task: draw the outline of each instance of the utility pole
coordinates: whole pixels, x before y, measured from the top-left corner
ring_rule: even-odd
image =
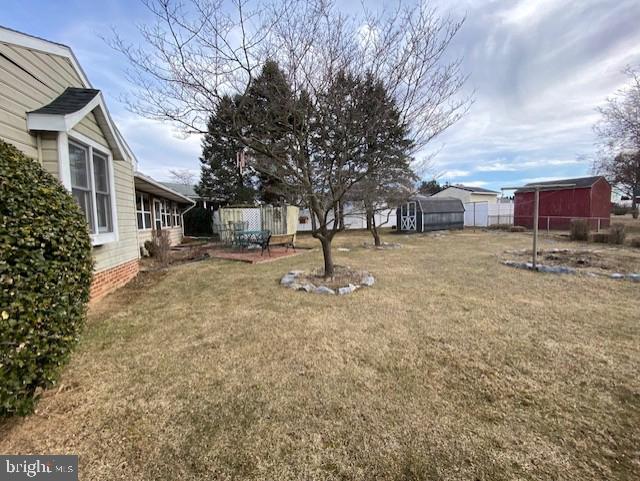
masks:
[[[538,234],[539,212],[539,199],[541,190],[552,190],[560,188],[568,188],[575,187],[575,184],[532,184],[518,187],[503,187],[502,190],[517,190],[523,192],[534,192],[533,221],[533,235],[532,258],[532,269],[537,270],[537,256]],[[514,213],[514,224],[515,222],[515,211]]]

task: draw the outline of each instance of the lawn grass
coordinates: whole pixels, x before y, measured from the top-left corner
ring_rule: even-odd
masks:
[[[403,243],[402,249],[379,251],[361,248],[366,233],[348,233],[337,238],[334,245],[352,247],[350,252],[334,252],[336,263],[372,271],[377,285],[346,297],[310,295],[279,287],[278,280],[289,269],[317,267],[322,262],[319,250],[268,264],[252,265],[213,259],[148,275],[94,307],[83,341],[63,375],[59,389],[47,392],[33,417],[11,420],[0,427],[0,453],[79,453],[80,479],[103,480],[207,479],[236,480],[392,480],[635,479],[640,471],[640,284],[606,279],[534,273],[501,266],[497,258],[506,250],[530,247],[530,235],[480,231],[453,233],[442,237],[386,235],[384,241]],[[572,246],[544,239],[541,247]],[[300,241],[316,246],[310,237]]]

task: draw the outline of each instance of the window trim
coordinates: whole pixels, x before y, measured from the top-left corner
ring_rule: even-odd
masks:
[[[61,179],[66,188],[71,192],[71,178],[69,154],[69,144],[74,142],[88,149],[89,153],[88,166],[90,170],[90,178],[92,201],[92,213],[97,231],[98,227],[97,204],[94,173],[93,158],[93,151],[94,149],[107,158],[107,164],[110,202],[111,206],[111,222],[113,227],[112,232],[104,233],[97,232],[90,234],[93,247],[119,241],[117,209],[113,159],[112,153],[110,149],[98,143],[86,136],[78,132],[74,131],[69,133],[63,132],[59,132],[58,137],[58,151],[61,170]]]

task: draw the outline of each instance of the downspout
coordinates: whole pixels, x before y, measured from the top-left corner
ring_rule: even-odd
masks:
[[[181,226],[182,236],[184,237],[184,214],[185,214],[195,207],[196,207],[196,203],[194,202],[193,204],[181,213]]]

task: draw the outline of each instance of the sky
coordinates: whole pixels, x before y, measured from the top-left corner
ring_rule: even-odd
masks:
[[[438,138],[423,155],[435,154],[432,169],[426,176],[438,175],[440,182],[459,183],[497,189],[522,183],[589,175],[595,146],[592,126],[599,118],[596,108],[626,83],[623,67],[640,64],[640,3],[636,0],[464,0],[460,1],[434,0],[430,3],[443,14],[467,18],[451,47],[450,55],[463,57],[463,69],[469,76],[465,90],[474,93],[475,101],[467,115]],[[138,0],[67,1],[57,0],[1,0],[0,25],[71,46],[94,87],[103,91],[113,118],[137,157],[141,171],[159,180],[170,180],[169,169],[189,169],[198,175],[201,140],[198,136],[183,137],[171,125],[145,119],[127,110],[121,100],[129,87],[123,73],[127,66],[123,58],[103,41],[115,26],[123,39],[136,41],[136,23],[145,22],[149,14]],[[378,8],[375,0],[364,0],[369,8]]]

